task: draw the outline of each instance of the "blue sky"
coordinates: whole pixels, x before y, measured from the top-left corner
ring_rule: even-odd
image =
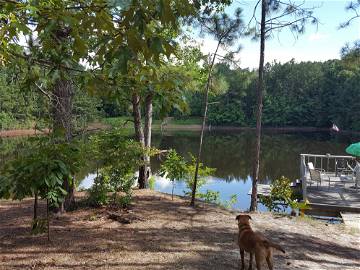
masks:
[[[344,29],[338,29],[340,24],[350,18],[353,14],[345,9],[346,5],[350,2],[346,0],[340,1],[336,0],[316,1],[312,1],[306,0],[304,6],[309,7],[320,7],[314,10],[314,15],[318,18],[319,22],[318,27],[308,25],[304,34],[295,39],[290,31],[282,31],[279,35],[275,36],[267,41],[266,46],[265,58],[266,62],[271,62],[275,60],[282,63],[291,60],[293,57],[297,62],[306,61],[324,61],[331,59],[339,58],[341,48],[347,43],[351,43],[360,38],[360,18],[356,20],[348,27]],[[239,41],[243,48],[238,57],[242,68],[255,68],[258,66],[259,44],[246,38]],[[243,19],[247,23],[251,17],[256,1],[252,0],[234,0],[232,5],[225,10],[231,14],[238,7],[242,7],[244,16]],[[210,38],[203,39],[202,51],[206,53],[212,52],[216,46],[216,42]]]

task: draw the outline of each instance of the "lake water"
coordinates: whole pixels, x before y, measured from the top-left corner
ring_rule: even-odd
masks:
[[[248,193],[251,188],[251,177],[253,154],[253,147],[255,140],[255,135],[254,131],[238,132],[209,132],[205,134],[202,158],[202,162],[207,166],[216,168],[216,172],[208,178],[206,183],[200,190],[204,192],[208,190],[219,191],[221,201],[229,200],[231,195],[236,194],[239,201],[232,207],[238,209],[245,210],[249,208],[250,200]],[[341,135],[333,132],[311,133],[292,133],[264,132],[262,139],[260,178],[260,183],[270,183],[275,179],[284,176],[292,180],[299,179],[299,157],[300,153],[345,155],[345,149],[349,144],[360,140],[358,136]],[[169,132],[162,134],[153,134],[153,145],[159,149],[174,149],[189,160],[190,154],[196,155],[199,141],[199,132]],[[155,189],[162,192],[171,193],[172,183],[166,179],[160,177],[156,177]],[[91,186],[95,174],[89,173],[82,182],[80,186],[86,188]],[[182,196],[186,187],[183,181],[176,182],[174,193]],[[152,171],[155,172],[159,169],[161,162],[160,158],[152,158]],[[260,205],[259,210],[266,211],[264,207]]]

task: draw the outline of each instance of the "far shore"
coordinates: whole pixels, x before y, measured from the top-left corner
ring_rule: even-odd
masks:
[[[337,133],[329,128],[307,127],[262,127],[262,131],[273,132],[309,132],[307,133],[316,132],[330,132],[335,134],[354,135],[360,135],[360,131],[345,130],[341,130]],[[10,137],[27,136],[42,135],[50,133],[50,129],[36,130],[38,129],[12,129],[0,131],[0,137]],[[187,125],[181,124],[171,124],[163,125],[161,129],[161,124],[153,124],[153,130],[172,131],[200,131],[202,127],[200,124],[191,124]],[[256,130],[255,127],[226,126],[218,126],[206,125],[206,131],[247,131]],[[92,131],[103,130],[111,127],[111,125],[100,123],[93,123],[88,126],[87,131]],[[128,125],[125,125],[124,128],[132,128]]]

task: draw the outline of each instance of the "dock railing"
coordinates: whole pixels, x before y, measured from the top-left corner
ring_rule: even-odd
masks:
[[[308,163],[311,162],[313,163],[315,169],[323,172],[326,174],[332,174],[337,177],[338,175],[344,167],[342,166],[349,164],[354,165],[355,157],[351,156],[346,156],[326,154],[325,155],[309,154],[300,154],[300,178],[302,181],[303,200],[307,199],[307,189],[308,167]],[[340,166],[341,163],[341,168]]]

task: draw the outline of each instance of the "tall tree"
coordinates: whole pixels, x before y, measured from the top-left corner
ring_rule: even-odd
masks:
[[[207,79],[205,87],[205,93],[204,108],[201,132],[199,146],[196,161],[195,173],[194,178],[194,183],[192,189],[192,193],[190,205],[195,207],[195,200],[197,185],[200,161],[201,157],[204,133],[206,124],[208,109],[209,101],[209,93],[211,86],[211,82],[213,75],[213,68],[216,60],[219,56],[218,51],[220,47],[226,49],[234,44],[234,43],[243,33],[243,22],[241,17],[242,13],[241,9],[237,9],[234,15],[234,18],[229,17],[228,15],[224,13],[220,15],[215,14],[215,15],[209,17],[201,18],[200,21],[201,30],[205,33],[211,36],[216,39],[217,43],[216,48],[213,54],[209,56],[210,62],[208,68],[208,72]]]
[[[164,58],[169,59],[174,56],[176,41],[181,29],[181,22],[190,21],[200,13],[208,13],[222,5],[230,2],[226,0],[210,0],[189,2],[184,0],[161,1],[139,0],[133,0],[130,4],[116,10],[104,7],[103,12],[115,22],[108,25],[95,37],[96,41],[93,50],[97,52],[95,57],[89,57],[94,66],[98,66],[100,75],[106,69],[105,79],[114,83],[123,89],[127,89],[132,103],[135,133],[138,141],[145,147],[149,147],[151,143],[152,103],[155,93],[151,88],[151,84],[159,82],[157,72],[159,68],[165,64]],[[148,157],[144,156],[145,165],[139,167],[139,188],[145,188],[150,169],[146,165],[149,161]],[[145,102],[145,121],[142,121],[141,107]],[[99,76],[94,79],[99,80]],[[142,122],[145,124],[143,128]]]
[[[316,19],[313,15],[313,8],[303,8],[304,3],[296,4],[291,1],[269,0],[258,0],[255,6],[253,16],[250,22],[251,23],[254,19],[256,32],[260,37],[260,51],[258,75],[257,92],[256,126],[256,140],[254,150],[254,156],[252,178],[252,189],[250,211],[257,211],[257,185],[259,178],[260,161],[261,141],[261,127],[263,104],[264,80],[265,43],[266,38],[272,35],[274,31],[280,31],[285,28],[289,28],[294,34],[300,34],[304,32],[305,28],[305,24],[309,21],[313,23],[317,23]],[[261,18],[259,22],[256,17],[257,9],[261,3]]]

